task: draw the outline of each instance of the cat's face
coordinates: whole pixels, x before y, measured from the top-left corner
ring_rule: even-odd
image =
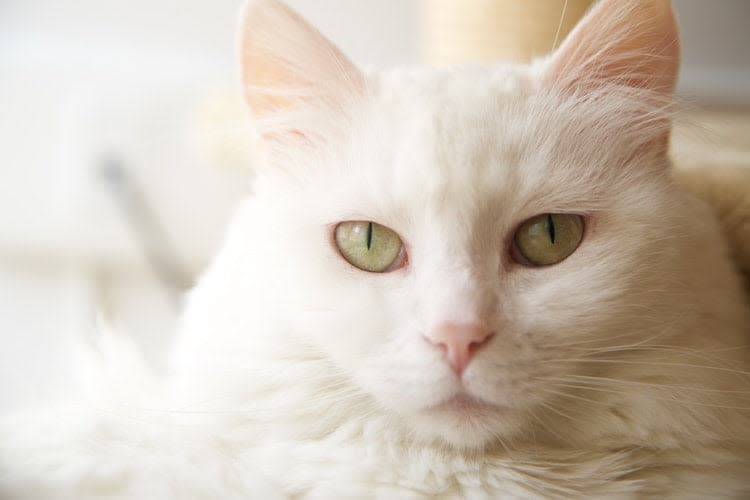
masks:
[[[506,68],[465,77],[453,75],[404,76],[373,97],[346,146],[328,158],[311,160],[304,178],[280,176],[258,188],[275,231],[271,237],[278,261],[267,265],[284,269],[275,275],[286,289],[279,309],[289,311],[291,326],[383,405],[414,421],[416,431],[443,436],[458,444],[476,444],[495,434],[509,435],[552,395],[547,379],[577,370],[572,360],[581,356],[580,348],[622,344],[647,337],[653,326],[639,313],[657,297],[632,296],[668,271],[658,254],[669,230],[663,219],[652,215],[667,210],[659,178],[620,175],[619,171],[599,172],[601,163],[613,163],[632,146],[613,136],[604,145],[599,131],[582,116],[570,117],[524,86],[528,75]],[[514,237],[523,222],[545,213],[581,215],[585,224],[581,243],[565,260],[549,266],[532,266],[513,255]],[[379,274],[359,269],[345,260],[335,242],[335,226],[342,221],[372,221],[391,229],[400,237],[405,255],[399,267]],[[433,335],[447,324],[479,325],[491,333],[459,376],[449,364],[446,349],[436,345]],[[621,337],[641,329],[636,337]]]
[[[670,274],[669,229],[669,213],[669,187],[663,178],[665,122],[642,101],[655,90],[620,87],[573,89],[582,76],[558,75],[574,56],[589,64],[580,50],[591,35],[583,28],[554,58],[533,67],[513,66],[436,71],[428,70],[365,76],[349,66],[333,48],[319,58],[334,56],[337,75],[317,75],[322,79],[339,78],[336,92],[303,99],[312,109],[299,111],[290,98],[251,92],[249,101],[256,115],[268,120],[264,138],[269,168],[259,179],[256,200],[261,226],[234,229],[253,233],[262,265],[273,270],[268,301],[296,341],[329,360],[331,367],[377,401],[378,405],[401,416],[422,439],[439,439],[460,447],[478,447],[495,438],[513,438],[530,422],[557,409],[555,388],[562,376],[592,373],[582,359],[585,351],[636,342],[660,333],[653,314],[679,314],[661,301]],[[350,261],[345,241],[336,237],[340,223],[359,220],[353,241],[371,248],[373,226],[389,239],[376,273]],[[523,248],[523,224],[539,216],[543,246],[572,237],[568,250],[537,266]],[[274,16],[317,44],[323,42],[278,4],[263,2],[255,17]],[[250,84],[269,86],[268,74],[290,86],[294,76],[277,77],[291,66],[269,70],[261,56],[251,63]],[[250,40],[249,57],[275,49],[270,40],[256,48]],[[555,229],[546,214],[561,218]],[[589,17],[609,16],[601,8]],[[339,92],[350,96],[337,102]]]

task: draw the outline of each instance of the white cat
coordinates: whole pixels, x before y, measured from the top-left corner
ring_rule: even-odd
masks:
[[[241,206],[221,253],[192,295],[167,380],[152,379],[138,365],[122,372],[124,352],[115,345],[113,376],[96,375],[99,392],[71,406],[5,418],[0,427],[0,490],[4,498],[352,498],[749,497],[750,491],[749,310],[715,220],[704,205],[675,188],[667,156],[671,102],[678,66],[678,32],[667,0],[600,1],[553,55],[532,65],[402,70],[364,74],[303,20],[275,0],[255,0],[245,9],[240,30],[245,93],[255,121],[262,162],[254,194]]]

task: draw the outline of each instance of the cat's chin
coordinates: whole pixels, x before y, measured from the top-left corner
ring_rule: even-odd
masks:
[[[434,405],[425,408],[412,415],[412,422],[419,437],[427,441],[437,441],[459,449],[477,449],[490,447],[504,438],[510,438],[518,432],[519,422],[514,411],[510,408],[494,404],[468,394],[460,393]]]

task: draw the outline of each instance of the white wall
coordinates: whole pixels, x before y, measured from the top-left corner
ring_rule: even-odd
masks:
[[[683,59],[679,92],[703,102],[750,107],[750,0],[673,0],[682,32]]]

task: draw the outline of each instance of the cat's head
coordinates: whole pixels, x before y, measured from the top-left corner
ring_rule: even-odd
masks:
[[[297,350],[326,360],[328,367],[404,421],[423,439],[436,439],[462,447],[482,446],[498,437],[511,439],[532,423],[552,415],[567,426],[586,425],[585,420],[564,421],[569,401],[558,398],[567,376],[607,372],[607,364],[586,364],[587,354],[665,334],[664,325],[685,312],[683,306],[664,302],[664,296],[675,292],[674,228],[666,154],[669,132],[669,105],[679,63],[675,21],[668,1],[601,1],[551,56],[532,65],[405,70],[365,73],[354,66],[338,49],[287,7],[273,0],[255,0],[245,9],[241,29],[241,55],[246,96],[258,134],[259,165],[255,200],[235,225],[224,260],[253,259],[252,272],[239,262],[225,266],[244,289],[259,288],[267,325],[282,325],[289,337],[279,341],[292,357]]]

